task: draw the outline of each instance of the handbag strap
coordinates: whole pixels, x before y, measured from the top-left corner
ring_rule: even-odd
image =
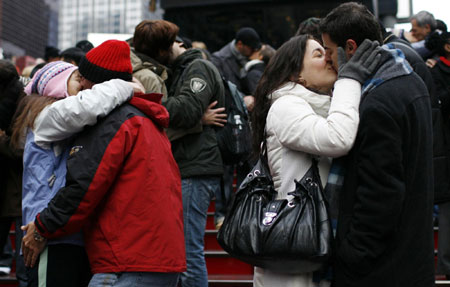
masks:
[[[312,165],[313,170],[317,177],[319,186],[322,191],[323,189],[323,187],[318,166],[319,161],[318,160],[314,155],[311,155]]]
[[[266,139],[267,135],[265,130],[264,128],[263,140],[261,144],[260,155],[260,157],[264,159],[266,164],[268,164],[268,156],[267,145],[267,141]]]
[[[268,166],[268,160],[267,141],[267,136],[266,131],[264,128],[263,139],[261,146],[260,153],[260,157],[263,161],[263,162],[267,168]],[[310,154],[312,165],[313,170],[316,175],[319,182],[318,183],[321,190],[323,190],[323,187],[318,167],[318,160],[314,155]]]

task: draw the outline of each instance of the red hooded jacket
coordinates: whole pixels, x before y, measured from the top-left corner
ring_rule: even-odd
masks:
[[[53,238],[83,230],[86,248],[93,273],[122,272],[182,272],[186,270],[183,225],[181,182],[178,167],[172,155],[170,143],[163,129],[168,126],[169,116],[167,110],[160,104],[161,94],[142,94],[133,96],[130,102],[119,107],[92,127],[87,128],[74,141],[67,164],[66,186],[59,191],[46,208],[37,216],[35,222],[38,230],[45,238]]]

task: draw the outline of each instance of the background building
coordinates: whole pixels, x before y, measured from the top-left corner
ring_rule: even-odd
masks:
[[[49,46],[58,47],[58,33],[59,11],[59,4],[60,0],[45,0],[46,3],[48,8],[47,12],[48,14],[48,36],[47,45]]]
[[[159,1],[137,0],[61,0],[59,10],[59,43],[58,48],[65,49],[75,45],[77,41],[87,39],[87,33],[104,33],[133,34],[136,25],[144,19],[162,19],[162,11],[159,7]]]
[[[36,58],[44,56],[45,48],[48,43],[49,35],[49,30],[50,6],[43,0],[22,0],[18,1],[6,0],[0,0],[0,46],[3,50],[3,54],[5,58],[19,57],[27,55]],[[54,35],[58,36],[55,31]]]
[[[295,34],[299,24],[304,20],[310,17],[323,17],[332,9],[340,4],[350,0],[322,0],[308,1],[286,0],[190,0],[162,0],[162,7],[165,11],[164,18],[177,24],[180,28],[180,34],[191,39],[205,42],[211,52],[219,49],[234,38],[236,31],[243,26],[251,26],[260,34],[262,41],[278,47]],[[397,12],[397,0],[378,0],[378,14],[380,19],[396,17]],[[374,0],[358,0],[361,2],[373,10],[372,4]]]

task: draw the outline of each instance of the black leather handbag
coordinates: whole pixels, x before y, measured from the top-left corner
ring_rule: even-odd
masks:
[[[288,194],[294,196],[294,200],[274,200],[276,193],[265,156],[261,154],[258,162],[242,183],[235,195],[218,235],[218,241],[222,248],[232,256],[252,265],[268,269],[272,271],[291,274],[299,274],[318,270],[326,264],[331,256],[332,250],[332,231],[317,165],[317,160],[313,158],[311,167],[300,181],[295,181],[296,189]]]

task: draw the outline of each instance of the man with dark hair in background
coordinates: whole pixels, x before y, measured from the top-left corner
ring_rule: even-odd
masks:
[[[356,140],[354,146],[344,160],[345,178],[340,194],[339,211],[336,245],[334,286],[356,287],[403,286],[434,286],[433,228],[432,223],[433,196],[432,131],[430,100],[426,87],[404,58],[401,52],[383,47],[381,54],[381,62],[372,76],[363,86],[360,108],[360,123]],[[380,28],[374,16],[361,4],[351,2],[340,5],[328,14],[321,24],[322,37],[328,58],[337,71],[337,58],[343,59],[352,57],[357,47],[366,39],[382,41]]]
[[[261,44],[260,37],[256,31],[250,27],[244,27],[237,31],[234,39],[218,51],[212,54],[211,61],[216,66],[220,73],[225,79],[236,85],[237,89],[244,94],[243,99],[248,111],[252,111],[254,104],[254,97],[251,95],[253,91],[253,87],[248,84],[247,73],[245,66],[249,61],[252,54],[261,49]],[[239,186],[250,170],[246,158],[242,158],[238,164],[232,165],[224,165],[223,185],[222,190],[222,196],[216,199],[216,210],[215,221],[216,229],[219,229],[223,222],[228,202],[233,192],[234,171],[236,170],[237,186]]]
[[[234,39],[220,50],[214,53],[213,53],[211,61],[219,70],[222,76],[227,80],[231,81],[238,89],[246,94],[250,94],[243,90],[242,80],[246,75],[244,67],[249,60],[249,58],[253,53],[261,48],[260,38],[257,32],[253,28],[245,27],[239,30],[236,34],[235,39]]]

